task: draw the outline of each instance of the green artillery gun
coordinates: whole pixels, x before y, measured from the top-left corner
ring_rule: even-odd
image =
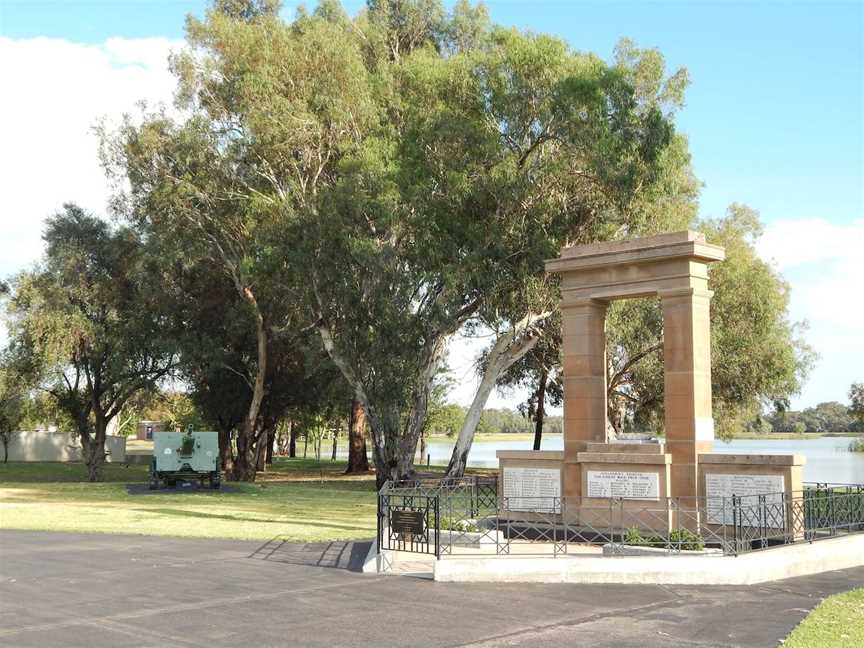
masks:
[[[153,456],[151,462],[149,488],[154,491],[159,488],[161,483],[169,487],[176,487],[178,481],[200,480],[202,487],[207,480],[212,489],[219,489],[221,484],[219,442],[217,432],[192,431],[191,427],[185,432],[157,431],[153,433]]]

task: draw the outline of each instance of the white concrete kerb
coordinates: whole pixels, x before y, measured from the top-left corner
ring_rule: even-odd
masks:
[[[864,566],[864,535],[850,535],[807,544],[791,545],[734,556],[707,555],[617,556],[584,555],[557,557],[447,557],[434,562],[434,580],[445,582],[498,582],[643,584],[746,585],[860,566]]]

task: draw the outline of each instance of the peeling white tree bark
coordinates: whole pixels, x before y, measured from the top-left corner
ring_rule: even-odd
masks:
[[[446,474],[447,478],[462,478],[467,464],[467,459],[481,415],[490,395],[498,380],[509,368],[527,354],[538,343],[540,326],[553,312],[547,311],[540,313],[531,312],[514,324],[512,328],[498,337],[490,350],[480,384],[469,408],[457,439]]]

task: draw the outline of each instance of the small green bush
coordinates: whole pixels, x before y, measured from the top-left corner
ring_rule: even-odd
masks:
[[[699,535],[687,529],[676,529],[670,532],[668,539],[661,536],[652,536],[648,538],[643,537],[638,527],[631,527],[626,530],[622,540],[624,545],[637,546],[642,546],[663,547],[670,546],[680,550],[685,550],[700,551],[704,549],[704,539]]]
[[[674,529],[669,536],[669,543],[677,548],[681,550],[699,551],[703,550],[705,545],[704,540],[701,536],[687,529]]]
[[[860,438],[854,440],[850,442],[849,447],[849,452],[864,452],[864,438]]]
[[[474,521],[465,519],[453,520],[449,518],[441,518],[440,527],[442,530],[446,530],[462,532],[479,532],[480,530],[478,525]]]
[[[643,538],[638,527],[629,527],[627,530],[623,538],[623,544],[628,545],[640,546],[649,544],[647,539]]]

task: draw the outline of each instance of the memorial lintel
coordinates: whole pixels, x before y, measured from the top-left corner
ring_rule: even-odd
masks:
[[[586,443],[583,452],[592,453],[613,453],[634,454],[632,453],[655,455],[664,454],[666,450],[664,441],[645,443],[621,442],[612,441],[608,443]]]
[[[723,247],[707,243],[703,234],[691,230],[681,231],[636,239],[593,243],[563,248],[560,258],[547,260],[545,264],[547,272],[555,273],[571,270],[653,262],[674,258],[690,258],[702,260],[706,262],[719,261],[725,259],[725,252]]]

